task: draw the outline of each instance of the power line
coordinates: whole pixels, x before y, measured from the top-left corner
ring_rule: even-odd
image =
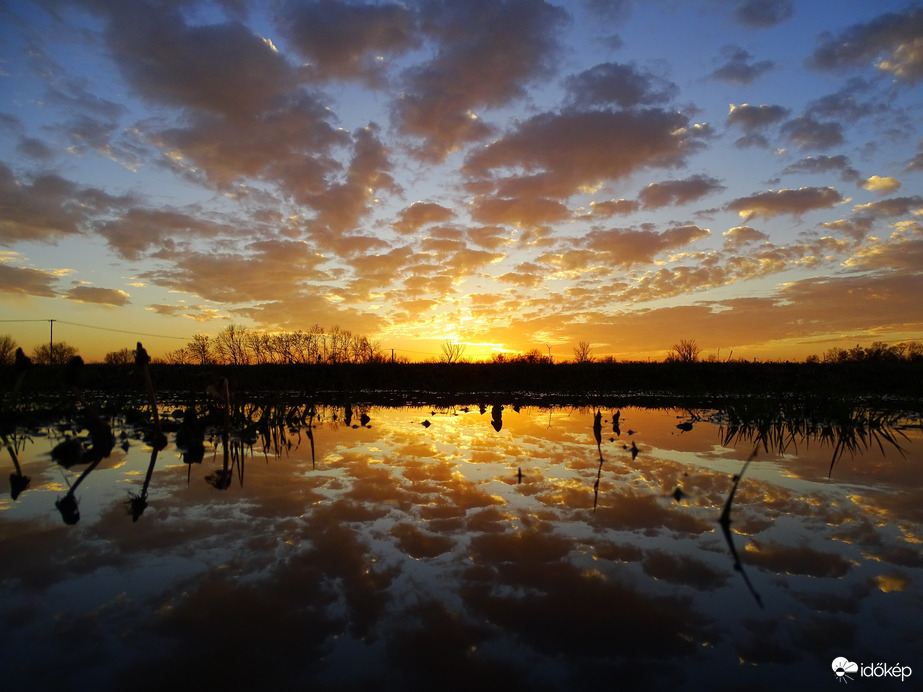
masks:
[[[55,320],[59,323],[74,326],[118,333],[156,338],[178,339],[179,340],[190,341],[191,337],[185,337],[148,333],[110,328],[71,322],[62,320]]]
[[[174,339],[190,341],[190,337],[185,337],[148,333],[118,329],[54,319],[5,319],[0,321],[4,323],[51,322],[52,323],[56,322],[60,324],[117,333],[156,338]]]

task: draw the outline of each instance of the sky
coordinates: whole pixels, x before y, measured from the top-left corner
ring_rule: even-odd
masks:
[[[141,339],[154,357],[233,324],[268,331],[339,327],[378,341],[382,350],[416,361],[437,357],[446,341],[461,344],[471,360],[538,349],[564,361],[582,341],[596,358],[661,359],[681,339],[694,339],[706,357],[795,360],[833,348],[923,339],[923,6],[915,2],[832,0],[588,0],[552,3],[535,0],[414,0],[389,2],[0,0],[0,321],[0,334],[10,334],[28,352],[52,333],[92,361]]]

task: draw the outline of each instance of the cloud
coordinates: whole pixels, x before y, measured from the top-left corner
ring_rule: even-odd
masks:
[[[529,262],[523,262],[518,264],[514,272],[509,272],[497,277],[499,281],[522,287],[537,287],[541,285],[545,279],[547,272],[545,267],[535,263]]]
[[[70,153],[82,156],[94,151],[113,160],[124,160],[127,165],[133,165],[136,157],[112,143],[121,129],[120,120],[129,110],[123,105],[93,94],[88,90],[86,81],[69,77],[66,70],[59,67],[60,77],[46,80],[46,92],[43,101],[46,107],[50,106],[65,114],[61,122],[49,127],[50,132],[59,133],[72,144],[65,149]]]
[[[412,263],[418,260],[411,249],[405,246],[391,249],[387,252],[379,254],[362,254],[350,258],[349,264],[354,273],[355,279],[353,283],[353,289],[361,291],[368,291],[389,285],[393,281],[401,276]]]
[[[31,268],[10,266],[0,261],[0,292],[22,296],[31,296],[47,298],[56,297],[55,285],[59,278],[51,272]]]
[[[177,238],[183,244],[199,239],[213,239],[221,235],[231,235],[237,230],[228,225],[211,222],[198,216],[176,211],[136,208],[131,208],[114,220],[101,222],[97,227],[98,232],[108,241],[110,246],[123,257],[130,260],[139,260],[151,249],[158,251],[162,249],[175,250]]]
[[[724,233],[726,240],[722,251],[675,253],[668,265],[649,270],[635,277],[631,284],[618,289],[617,299],[631,303],[662,299],[777,274],[798,266],[814,267],[823,262],[832,262],[843,257],[854,246],[850,242],[827,237],[819,238],[809,242],[779,247],[771,243],[768,235],[747,226],[733,228]],[[758,248],[748,247],[759,242]]]
[[[670,101],[677,95],[678,89],[676,85],[651,72],[644,71],[633,65],[613,63],[603,63],[564,80],[570,103],[579,108],[614,105],[625,108],[655,105]]]
[[[52,242],[66,236],[82,234],[94,215],[116,209],[130,200],[126,197],[114,197],[98,189],[79,186],[55,174],[44,173],[34,177],[31,181],[17,180],[9,168],[0,162],[0,227],[0,243],[5,244],[26,241]]]
[[[130,304],[130,297],[128,293],[118,289],[111,289],[88,286],[77,286],[68,290],[63,296],[67,299],[83,303],[92,303],[110,306],[119,307]]]
[[[813,210],[831,208],[844,201],[840,194],[832,187],[821,188],[813,187],[803,187],[798,189],[784,189],[776,191],[769,191],[733,200],[727,205],[728,209],[734,211],[747,220],[754,218],[770,219],[776,216],[789,214],[796,217]]]
[[[578,241],[578,245],[589,249],[596,253],[595,261],[601,261],[608,264],[626,267],[635,264],[650,263],[661,253],[683,247],[710,235],[709,231],[694,225],[688,225],[669,229],[659,233],[651,230],[637,230],[616,228],[605,230],[594,230]]]
[[[691,152],[698,148],[697,139],[700,135],[685,116],[677,112],[657,109],[641,109],[628,111],[585,111],[569,110],[559,113],[544,113],[523,121],[513,130],[487,146],[473,152],[466,159],[463,172],[470,177],[487,176],[492,170],[521,168],[541,180],[548,195],[563,199],[588,186],[592,186],[604,180],[616,180],[644,168],[667,168],[680,165]]]
[[[772,69],[775,65],[772,61],[768,60],[753,62],[753,56],[746,50],[737,46],[727,46],[721,51],[725,62],[711,73],[710,77],[734,84],[743,85],[749,85],[759,77]]]
[[[808,60],[808,66],[824,69],[839,69],[850,66],[873,64],[882,71],[889,72],[899,79],[914,84],[923,77],[923,9],[912,7],[900,13],[885,13],[868,22],[855,24],[849,27],[836,36],[826,35],[818,47]]]
[[[488,224],[507,224],[531,227],[568,220],[572,215],[569,209],[558,201],[546,199],[513,199],[481,198],[476,200],[470,211],[472,217],[476,222]]]
[[[390,175],[392,167],[387,149],[380,139],[378,126],[370,125],[353,133],[353,154],[345,172],[345,183],[327,183],[325,188],[318,192],[308,191],[301,195],[296,193],[295,198],[317,210],[317,215],[310,225],[339,234],[355,229],[361,220],[370,210],[369,204],[376,191],[388,191],[396,193],[401,190]]]
[[[627,215],[636,212],[640,207],[640,202],[633,200],[629,200],[621,199],[619,200],[608,200],[601,202],[591,202],[590,207],[591,213],[595,216],[610,217],[614,215]]]
[[[803,150],[812,148],[827,149],[844,144],[843,129],[839,123],[831,121],[821,122],[809,116],[799,116],[783,124],[780,130],[789,140]]]
[[[374,87],[383,86],[387,65],[384,56],[398,56],[420,45],[421,39],[413,11],[405,5],[395,3],[375,5],[351,3],[317,2],[299,3],[287,2],[276,19],[276,26],[307,61],[305,68],[311,79],[323,81],[359,79]]]
[[[55,158],[56,153],[53,148],[41,140],[33,137],[23,137],[17,145],[17,151],[22,154],[28,157],[39,161],[48,162]]]
[[[918,151],[915,156],[907,161],[905,168],[906,171],[923,171],[923,141],[918,147]]]
[[[725,245],[725,249],[730,250],[738,250],[744,246],[753,243],[768,241],[770,236],[749,226],[739,226],[730,229],[723,234],[726,238]]]
[[[823,577],[842,578],[854,564],[839,554],[820,551],[805,545],[794,547],[786,546],[768,541],[761,544],[759,549],[747,553],[748,562],[774,572],[780,572],[784,570],[787,574],[806,575],[819,578]]]
[[[61,236],[79,233],[79,221],[86,216],[77,204],[70,201],[77,187],[56,175],[42,175],[30,184],[22,184],[16,180],[9,168],[0,162],[0,206],[4,211],[0,221],[0,238],[6,244],[26,240],[50,240]]]
[[[894,233],[890,238],[883,240],[872,237],[864,244],[845,262],[846,266],[855,269],[867,270],[871,269],[887,272],[894,272],[906,277],[913,275],[920,275],[923,264],[923,232],[918,224],[915,233],[908,234]]]
[[[456,282],[472,274],[485,265],[498,263],[507,256],[502,253],[496,253],[462,247],[458,249],[445,259],[442,265],[454,278]]]
[[[771,27],[784,22],[794,15],[794,6],[792,0],[739,0],[734,3],[737,5],[734,16],[743,25],[752,28],[764,28]]]
[[[797,173],[816,173],[820,174],[832,171],[838,171],[843,180],[851,182],[858,182],[860,175],[858,171],[850,165],[849,159],[844,155],[827,156],[822,155],[814,157],[810,156],[802,159],[797,162],[786,167],[782,174]]]
[[[467,235],[470,240],[477,245],[489,250],[494,250],[503,245],[508,243],[509,239],[506,235],[506,231],[503,227],[495,225],[471,227],[467,231]]]
[[[659,334],[660,343],[646,341],[644,317],[634,321],[632,316],[649,312],[636,304],[700,291],[777,274],[798,266],[812,267],[822,262],[837,262],[852,248],[852,243],[828,237],[790,246],[778,247],[771,244],[765,235],[748,226],[726,235],[725,251],[690,251],[684,245],[666,242],[667,238],[638,237],[631,240],[641,249],[634,254],[642,258],[638,265],[666,265],[632,274],[628,282],[619,280],[624,274],[618,259],[631,243],[620,244],[621,237],[612,244],[613,253],[596,251],[609,246],[606,241],[590,250],[585,238],[571,244],[572,249],[547,253],[539,258],[544,268],[525,267],[502,277],[504,281],[523,287],[543,286],[543,299],[518,300],[513,310],[523,318],[506,336],[516,343],[522,343],[524,334],[545,333],[572,340],[574,331],[603,343],[617,343],[625,340],[628,333],[633,344],[637,341],[659,351],[671,337],[668,331]],[[576,287],[557,293],[546,283],[550,269],[553,278],[579,280],[584,288]],[[510,315],[482,299],[478,316],[508,321]],[[633,306],[624,312],[611,310],[614,303]],[[763,240],[757,250],[746,247],[756,240]],[[552,312],[554,321],[541,317],[547,310]],[[495,305],[507,304],[498,296]],[[734,236],[741,242],[734,247]],[[658,247],[666,249],[653,255]],[[658,259],[669,253],[668,260]],[[628,328],[628,323],[638,327]]]
[[[132,88],[151,104],[181,109],[183,117],[168,126],[169,120],[151,121],[145,129],[147,141],[163,151],[162,165],[199,182],[224,190],[247,177],[275,183],[302,204],[317,203],[343,169],[332,155],[335,147],[352,145],[357,148],[367,145],[368,135],[359,130],[352,142],[349,135],[331,124],[332,115],[317,96],[300,87],[304,77],[272,45],[237,20],[216,24],[188,25],[178,10],[160,8],[155,10],[142,3],[99,4],[95,7],[106,20],[106,36],[117,65]]]
[[[763,262],[751,258],[737,257],[728,261],[723,265],[709,263],[698,266],[687,266],[663,267],[646,273],[620,293],[620,298],[629,303],[645,302],[689,294],[706,289],[727,285],[739,281],[749,280],[783,271],[786,265],[783,261]]]
[[[682,325],[685,333],[693,335],[707,348],[735,348],[735,356],[752,352],[753,345],[792,339],[803,340],[832,333],[861,334],[871,331],[905,330],[908,315],[918,312],[918,297],[923,289],[923,276],[915,266],[911,271],[896,274],[889,271],[809,278],[785,283],[774,295],[757,298],[741,298],[654,309],[635,308],[621,313],[598,317],[592,328],[585,328],[580,331],[595,343],[612,344],[617,352],[625,334],[631,334],[631,346],[638,351],[660,351],[676,340],[676,325]],[[647,294],[634,296],[640,300],[660,296],[664,290],[688,290],[702,280],[727,280],[728,272],[710,273],[691,266],[672,278],[668,272],[651,278]],[[523,334],[532,331],[532,324],[517,326]],[[758,262],[750,265],[758,270]],[[633,286],[629,291],[641,291]]]
[[[789,113],[789,109],[776,105],[766,105],[754,106],[745,103],[740,105],[730,104],[729,112],[726,121],[726,125],[739,127],[746,133],[734,144],[740,148],[753,146],[763,148],[769,148],[769,142],[764,133],[769,128],[784,119]]]
[[[888,98],[882,94],[874,91],[874,83],[861,77],[853,77],[846,82],[845,86],[836,92],[821,97],[809,103],[806,109],[806,114],[812,117],[829,118],[845,123],[853,123],[861,118],[877,114],[885,114],[889,111]],[[868,100],[862,101],[858,99],[859,95],[868,95]]]
[[[185,250],[179,253],[161,257],[172,261],[169,266],[150,270],[141,274],[141,278],[158,286],[199,296],[209,300],[234,304],[246,304],[253,301],[292,300],[303,294],[315,294],[309,282],[329,280],[330,276],[318,268],[326,260],[305,243],[291,240],[266,240],[252,243],[235,252]]]
[[[341,165],[332,158],[333,147],[350,145],[349,134],[333,127],[327,120],[331,115],[322,105],[306,94],[293,95],[277,108],[252,118],[234,118],[203,112],[190,114],[185,120],[185,126],[169,128],[151,134],[150,139],[167,155],[167,162],[206,184],[225,189],[241,179],[254,178],[276,183],[297,201],[306,204],[318,199],[327,189],[327,181],[341,170]],[[189,171],[190,165],[202,171]],[[235,146],[226,146],[226,142],[233,142]]]
[[[585,0],[587,7],[605,18],[615,20],[623,20],[630,12],[634,0]]]
[[[671,205],[680,205],[697,200],[709,194],[725,189],[717,179],[700,174],[681,180],[673,180],[660,183],[652,183],[639,194],[639,198],[645,209],[653,209]]]
[[[108,21],[107,32],[108,44],[125,79],[146,98],[156,103],[164,103],[243,121],[277,109],[280,101],[298,84],[299,76],[285,58],[238,20],[219,24],[187,25],[179,11],[168,6],[150,7],[147,2],[132,3],[101,3],[94,6]]]
[[[866,179],[862,186],[864,189],[885,194],[895,191],[901,187],[901,183],[893,177],[882,177],[874,175]]]
[[[417,152],[424,161],[439,162],[462,145],[484,139],[492,130],[473,113],[478,109],[501,106],[523,96],[526,83],[549,73],[551,61],[557,52],[557,35],[567,17],[565,11],[539,0],[471,0],[464,3],[423,2],[421,8],[420,24],[428,38],[434,42],[434,58],[428,62],[408,69],[404,76],[406,87],[393,110],[394,119],[401,132],[424,140]]]
[[[432,223],[440,223],[451,219],[454,215],[453,211],[436,203],[429,202],[416,202],[400,211],[398,220],[392,224],[392,228],[400,234],[413,234],[423,226]]]
[[[872,274],[867,276],[812,278],[786,285],[780,293],[780,299],[791,302],[791,309],[780,312],[790,312],[789,323],[793,335],[797,328],[793,319],[799,315],[815,320],[820,332],[855,331],[860,332],[870,329],[902,328],[907,322],[907,315],[913,314],[923,285],[923,276],[916,267],[913,272]]]
[[[736,125],[747,131],[760,130],[778,122],[787,116],[789,110],[781,106],[764,104],[759,106],[755,106],[746,103],[739,105],[731,104],[726,121],[728,125]]]
[[[923,197],[914,194],[914,196],[893,198],[865,204],[857,205],[853,208],[854,212],[876,217],[889,217],[905,215],[912,211],[920,209],[923,205]]]
[[[172,316],[180,316],[188,318],[198,322],[208,322],[216,319],[229,318],[228,314],[223,313],[218,309],[200,305],[193,306],[183,305],[150,304],[146,306],[145,309],[161,315]]]

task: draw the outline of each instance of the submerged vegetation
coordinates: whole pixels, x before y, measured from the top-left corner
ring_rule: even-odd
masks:
[[[798,454],[799,448],[814,445],[829,447],[832,453],[828,475],[832,475],[835,465],[846,454],[854,455],[876,449],[884,455],[888,450],[903,454],[902,441],[907,440],[902,428],[908,425],[919,425],[919,411],[910,414],[900,408],[854,401],[835,397],[823,397],[815,394],[802,397],[728,399],[721,407],[719,419],[722,425],[721,442],[722,446],[753,445],[754,454],[761,451],[779,454]]]

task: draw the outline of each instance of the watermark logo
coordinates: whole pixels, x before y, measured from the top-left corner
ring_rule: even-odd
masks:
[[[842,682],[846,683],[854,679],[849,674],[854,674],[858,672],[859,668],[858,664],[850,661],[844,657],[836,657],[832,663],[832,668],[837,677],[838,682]]]
[[[886,678],[899,679],[902,683],[913,674],[910,666],[880,662],[867,664],[853,662],[844,657],[837,657],[832,662],[831,666],[838,682],[847,683],[854,680],[856,676],[863,678]]]

